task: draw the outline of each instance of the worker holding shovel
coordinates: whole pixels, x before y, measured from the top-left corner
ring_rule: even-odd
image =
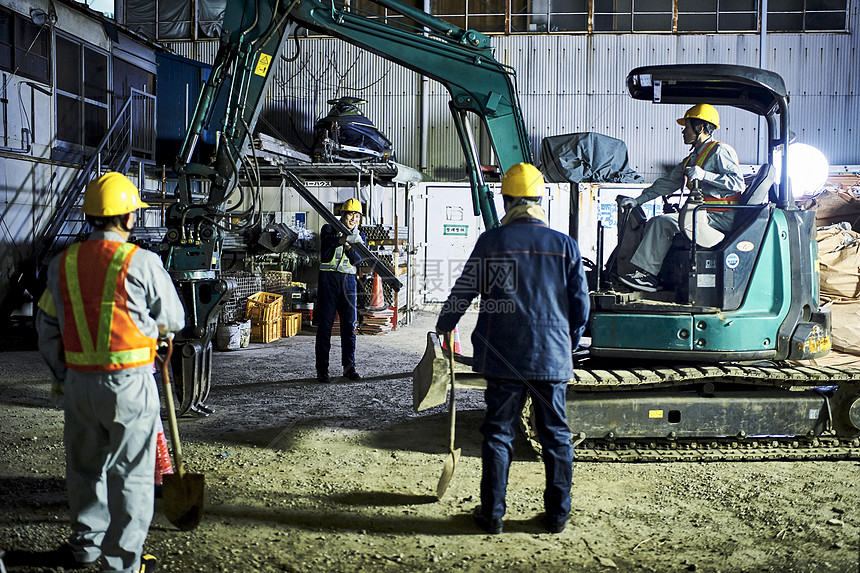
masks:
[[[474,511],[475,522],[488,533],[500,533],[503,528],[502,518],[506,510],[505,499],[516,424],[528,394],[532,397],[537,417],[537,428],[546,471],[543,524],[549,532],[561,533],[569,517],[572,473],[572,449],[566,417],[566,386],[572,375],[572,350],[577,346],[588,317],[589,307],[588,290],[578,245],[571,237],[548,228],[546,215],[540,205],[545,183],[541,174],[533,165],[521,163],[510,168],[504,176],[502,188],[506,213],[500,228],[491,229],[482,234],[444,305],[436,326],[437,334],[448,336],[475,297],[481,296],[480,314],[472,337],[474,352],[473,368],[487,379],[485,398],[487,410],[483,425],[481,503]]]
[[[158,340],[184,327],[184,310],[172,282],[157,255],[127,242],[135,223],[137,210],[146,206],[133,183],[120,173],[110,172],[91,182],[86,188],[82,209],[94,230],[85,241],[73,244],[51,263],[37,318],[40,350],[56,378],[55,393],[62,393],[65,413],[64,438],[72,532],[67,543],[49,554],[51,562],[34,564],[75,569],[93,564],[101,557],[101,570],[126,573],[155,571],[155,558],[141,555],[153,513],[156,430],[160,409],[158,391],[151,378]]]

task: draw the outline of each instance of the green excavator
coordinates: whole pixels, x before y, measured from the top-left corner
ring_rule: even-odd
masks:
[[[798,209],[793,201],[785,159],[777,172],[777,156],[789,147],[789,99],[782,77],[770,71],[737,65],[651,65],[630,71],[626,85],[632,98],[660,104],[710,104],[735,107],[765,118],[769,161],[760,167],[736,206],[734,229],[720,238],[702,240],[704,205],[692,194],[679,215],[691,231],[677,235],[661,272],[667,289],[656,293],[633,292],[613,284],[605,269],[598,269],[589,324],[590,344],[574,350],[575,374],[568,387],[568,419],[575,436],[578,460],[633,461],[860,458],[860,368],[814,366],[812,361],[830,352],[830,312],[819,305],[815,212]],[[415,372],[414,407],[419,411],[443,403],[449,379],[440,343],[432,333],[424,357]],[[487,383],[468,369],[468,359],[460,359],[458,383],[462,388],[482,388]],[[524,428],[530,433],[530,409],[523,416]]]
[[[173,366],[179,412],[206,413],[205,399],[209,395],[213,339],[219,314],[228,301],[235,284],[220,275],[224,229],[238,212],[227,209],[228,199],[241,180],[257,182],[260,165],[247,155],[246,150],[287,37],[299,28],[336,37],[442,83],[450,94],[450,111],[464,154],[475,210],[488,228],[499,224],[491,190],[485,182],[471,119],[477,119],[488,134],[502,170],[520,162],[531,162],[530,147],[517,96],[514,70],[494,58],[489,38],[479,32],[462,29],[396,0],[372,0],[377,6],[399,14],[396,26],[370,12],[364,12],[346,2],[311,0],[227,0],[219,49],[209,79],[201,93],[175,167],[178,180],[175,203],[167,211],[167,232],[160,248],[167,269],[171,274],[186,308],[186,328],[176,336]],[[295,189],[328,223],[339,229],[342,225],[306,187],[300,177],[284,168],[282,174],[284,184]],[[193,162],[200,136],[216,120],[220,125],[214,162],[205,164]],[[361,244],[356,247],[392,289],[399,290],[402,283]]]
[[[860,369],[812,366],[804,362],[826,354],[830,346],[829,314],[819,306],[814,214],[794,207],[785,168],[777,174],[774,157],[789,141],[788,96],[782,79],[775,73],[748,67],[706,65],[642,67],[630,73],[627,84],[632,97],[662,104],[709,103],[736,107],[766,118],[769,156],[738,207],[737,227],[718,244],[703,248],[695,233],[680,239],[668,258],[675,279],[671,290],[653,295],[619,291],[602,278],[593,294],[590,347],[573,349],[577,367],[569,386],[569,415],[580,459],[808,459],[858,457],[860,450]],[[160,249],[186,306],[186,328],[177,337],[174,364],[180,413],[201,408],[210,388],[212,341],[218,314],[228,300],[232,284],[219,275],[224,221],[233,216],[225,202],[242,178],[253,181],[256,167],[244,154],[287,36],[300,27],[341,39],[442,83],[452,96],[449,104],[470,179],[475,215],[480,215],[488,229],[499,224],[491,192],[484,179],[470,118],[477,118],[487,132],[502,171],[519,162],[532,162],[529,140],[516,94],[515,71],[494,59],[489,38],[473,30],[464,30],[395,0],[372,0],[375,5],[403,16],[396,25],[344,3],[311,0],[227,0],[220,48],[210,78],[202,92],[175,169],[179,177],[176,203],[168,209],[168,231]],[[444,403],[450,377],[436,334],[428,334],[428,352],[415,371],[414,406],[420,410]],[[227,91],[215,161],[205,165],[192,162],[197,141]],[[284,168],[282,178],[337,228],[339,221],[310,193],[298,176]],[[367,252],[363,253],[393,289],[401,287],[395,276]],[[462,387],[480,387],[486,383],[473,373],[457,377]],[[701,207],[692,202],[688,207],[694,221]]]

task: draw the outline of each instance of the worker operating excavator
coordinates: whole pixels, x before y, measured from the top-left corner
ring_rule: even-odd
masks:
[[[698,182],[700,186],[703,200],[706,206],[736,205],[745,186],[736,152],[731,146],[715,140],[712,133],[719,128],[720,122],[718,111],[710,104],[697,104],[686,111],[685,116],[676,120],[683,128],[682,132],[684,143],[693,147],[690,155],[668,173],[657,180],[636,198],[625,197],[620,200],[619,206],[622,210],[635,208],[657,197],[671,194],[683,186],[685,178],[690,189]],[[646,224],[642,241],[629,261],[639,269],[619,277],[620,281],[632,288],[648,292],[655,292],[661,288],[658,274],[671,245],[672,239],[679,230],[679,213],[668,213],[650,219]],[[724,233],[732,229],[734,210],[709,209],[707,213],[708,224],[711,228]]]

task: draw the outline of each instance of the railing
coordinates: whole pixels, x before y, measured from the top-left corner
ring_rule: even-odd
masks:
[[[86,231],[86,224],[80,210],[84,190],[88,183],[106,171],[127,173],[133,158],[154,158],[156,130],[155,109],[155,96],[132,88],[130,96],[121,109],[91,156],[61,197],[50,221],[40,239],[36,254],[37,277],[41,277],[50,262],[51,256],[59,251],[72,241],[79,240]]]

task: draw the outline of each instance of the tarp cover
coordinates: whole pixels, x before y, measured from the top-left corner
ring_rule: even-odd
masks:
[[[548,137],[542,140],[540,152],[541,169],[548,182],[577,184],[581,182],[639,183],[645,180],[628,166],[628,154],[626,144],[621,140],[593,132],[586,132]]]

